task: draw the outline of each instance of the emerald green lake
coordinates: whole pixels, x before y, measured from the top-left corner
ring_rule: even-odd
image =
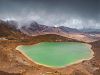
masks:
[[[87,44],[75,42],[43,42],[41,43],[36,44],[34,45],[26,45],[18,46],[17,49],[25,54],[31,59],[35,62],[39,64],[40,64],[50,67],[62,67],[77,63],[78,62],[83,60],[87,60],[93,57],[93,53],[91,49],[91,46],[90,48],[88,44]]]

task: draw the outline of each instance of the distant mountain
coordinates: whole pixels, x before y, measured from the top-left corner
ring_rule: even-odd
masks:
[[[63,26],[58,27],[64,32],[80,32],[80,31],[76,29]]]
[[[12,24],[9,20],[9,22],[0,20],[0,39],[2,37],[11,38],[9,39],[13,38],[12,39],[20,38],[22,34],[20,31],[20,30],[17,29],[17,25],[13,23]]]
[[[52,26],[50,26],[39,24],[38,23],[34,21],[30,21],[29,23],[24,23],[24,25],[20,25],[20,26],[19,30],[23,33],[29,35],[40,34],[49,33],[47,34],[52,33],[58,34],[62,33],[60,34],[65,33],[63,34],[70,33],[89,33],[96,34],[100,34],[100,29],[80,29],[80,30],[73,28],[71,28],[63,26],[56,27]],[[6,21],[0,20],[0,24],[3,24],[8,26],[8,27],[13,29],[14,30],[18,30],[18,22],[14,21],[15,20],[10,20]]]
[[[68,38],[73,39],[78,41],[82,41],[89,42],[94,41],[98,39],[99,39],[100,35],[98,34],[94,35],[96,34],[91,35],[93,34],[88,34],[87,30],[79,30],[67,27],[61,26],[57,27],[49,26],[38,24],[39,23],[32,21],[34,22],[23,24],[25,25],[21,25],[21,26],[18,30],[18,23],[15,21],[4,21],[0,20],[0,37],[6,37],[7,39],[11,38],[9,39],[18,39],[30,37],[32,36],[45,35],[49,34],[49,35],[51,34],[58,35]]]
[[[73,33],[80,33],[80,31],[76,29],[63,26],[56,27],[44,25],[38,24],[37,22],[33,21],[29,22],[31,23],[25,23],[23,26],[22,24],[19,30],[23,33],[29,35],[36,35],[47,34],[51,33],[49,34],[60,34]],[[12,20],[8,21],[4,21],[0,20],[0,23],[2,23],[6,25],[14,30],[18,30],[18,23],[16,21]]]
[[[24,33],[30,35],[38,34],[47,33],[56,33],[54,34],[58,33],[56,34],[65,33],[73,33],[77,32],[75,33],[81,32],[79,30],[75,29],[62,26],[56,27],[43,25],[37,23],[37,22],[32,22],[30,25],[26,25],[22,26],[20,30]]]
[[[100,34],[100,29],[81,29],[80,31],[85,33],[96,34]]]
[[[18,23],[16,21],[12,20],[8,21],[5,22],[11,27],[15,29],[19,28],[18,27]]]

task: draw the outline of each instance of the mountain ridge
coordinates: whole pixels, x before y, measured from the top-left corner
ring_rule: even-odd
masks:
[[[8,26],[16,30],[19,30],[23,33],[29,35],[31,34],[32,35],[40,33],[38,34],[42,33],[40,34],[45,33],[51,32],[49,33],[53,32],[51,33],[60,33],[58,32],[65,33],[88,33],[93,34],[91,33],[98,34],[100,33],[100,29],[80,29],[72,28],[64,26],[60,26],[54,27],[56,26],[51,26],[40,24],[39,25],[36,21],[32,21],[28,23],[20,24],[16,21],[12,20],[8,20],[6,21],[0,20],[0,24],[1,23],[5,24],[4,23],[7,25],[10,25]]]
[[[100,39],[100,34],[99,33],[97,34],[88,33],[81,31],[80,31],[76,29],[71,28],[63,26],[56,27],[43,25],[42,24],[38,24],[38,23],[34,21],[28,25],[29,24],[23,25],[19,28],[18,29],[18,24],[16,22],[12,21],[6,21],[6,22],[1,20],[0,23],[0,29],[1,27],[0,32],[0,38],[2,36],[6,36],[10,38],[12,37],[13,39],[17,38],[16,39],[20,38],[19,39],[23,36],[23,38],[30,37],[38,36],[39,35],[54,34],[62,36],[73,39],[80,41],[90,42],[95,41],[98,39]]]

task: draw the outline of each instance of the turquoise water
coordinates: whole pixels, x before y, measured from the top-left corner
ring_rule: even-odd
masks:
[[[31,46],[27,45],[19,46],[21,51],[22,51],[30,58],[34,61],[38,63],[39,64],[40,64],[53,67],[62,67],[66,66],[70,64],[73,64],[78,61],[84,59],[90,59],[88,58],[92,57],[91,51],[92,53],[92,51],[87,45],[83,43],[73,42],[59,42],[61,43],[57,42],[44,42],[42,43],[37,44],[33,45],[29,45]]]

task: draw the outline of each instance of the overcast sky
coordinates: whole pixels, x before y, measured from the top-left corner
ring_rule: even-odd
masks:
[[[37,21],[38,23],[47,25],[52,26],[65,26],[75,28],[99,28],[100,30],[100,21],[99,23],[100,17],[100,0],[0,0],[0,19],[9,20],[16,20],[20,22],[21,23],[28,22],[32,20]]]

